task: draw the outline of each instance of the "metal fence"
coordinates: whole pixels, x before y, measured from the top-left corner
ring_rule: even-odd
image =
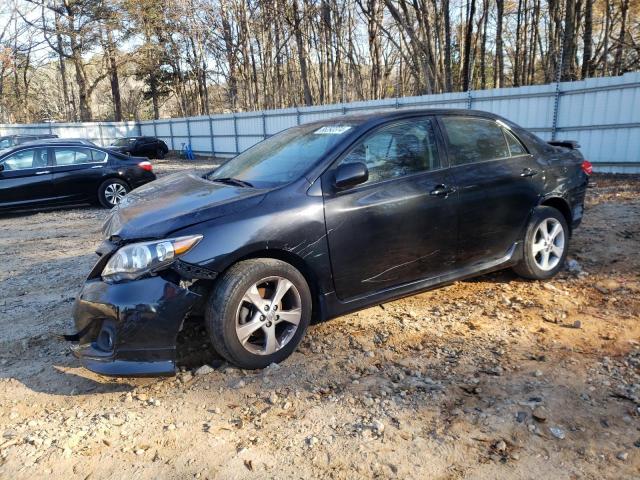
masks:
[[[297,108],[136,122],[58,123],[20,125],[0,125],[0,135],[19,133],[54,133],[61,137],[85,137],[105,146],[121,136],[143,135],[161,137],[172,150],[180,150],[188,143],[196,153],[222,156],[235,155],[267,137],[291,126],[355,112],[364,112],[384,109],[420,107],[474,109],[489,111],[504,116],[546,139],[569,139],[578,141],[585,156],[594,163],[596,171],[619,173],[640,173],[640,71],[617,77],[594,78],[575,82],[564,82],[542,85],[430,95]]]

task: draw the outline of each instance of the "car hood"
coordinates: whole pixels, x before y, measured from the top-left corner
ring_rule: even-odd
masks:
[[[262,200],[266,192],[262,190],[232,186],[206,180],[194,172],[179,172],[149,183],[129,193],[118,206],[113,208],[104,223],[102,231],[105,238],[117,237],[122,240],[161,238],[176,230],[205,221],[242,211],[259,204]]]

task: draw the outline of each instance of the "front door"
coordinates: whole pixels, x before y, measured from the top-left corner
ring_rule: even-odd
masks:
[[[422,279],[434,277],[453,269],[457,228],[455,207],[456,195],[451,186],[450,175],[440,156],[439,137],[435,121],[427,116],[400,121],[379,128],[360,141],[323,176],[322,182],[325,205],[325,217],[332,269],[337,296],[342,300],[357,298]],[[333,185],[334,170],[339,164],[365,162],[369,171],[369,181],[355,187],[338,192]]]
[[[47,148],[29,148],[16,152],[0,160],[1,169],[0,174],[0,207],[13,207],[18,208],[33,204],[46,204],[53,197],[51,188],[52,176]]]

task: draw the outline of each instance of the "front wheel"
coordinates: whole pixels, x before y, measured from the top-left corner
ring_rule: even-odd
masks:
[[[156,151],[155,158],[158,159],[162,159],[165,157],[165,153],[163,149],[162,148],[158,148]]]
[[[101,204],[106,208],[111,208],[119,204],[125,196],[130,190],[129,186],[125,181],[115,178],[111,178],[103,182],[98,189],[98,198]]]
[[[312,299],[306,280],[300,272],[288,263],[274,259],[263,258],[243,261],[231,267],[216,285],[208,301],[205,313],[205,322],[214,347],[218,353],[233,364],[246,369],[257,369],[266,367],[272,363],[279,363],[291,355],[300,342],[310,322],[312,309]]]
[[[523,258],[513,269],[520,276],[530,279],[543,280],[555,276],[564,264],[568,251],[569,229],[565,218],[561,212],[554,208],[546,206],[536,207],[528,224],[523,246]]]

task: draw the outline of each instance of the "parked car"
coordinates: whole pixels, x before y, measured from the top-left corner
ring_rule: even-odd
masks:
[[[53,138],[49,139],[40,139],[31,141],[24,143],[29,145],[46,144],[56,144],[60,143],[67,144],[72,144],[70,143],[92,146],[99,146],[92,141],[88,139],[82,138]]]
[[[110,208],[118,204],[129,191],[155,179],[151,164],[147,158],[127,156],[92,145],[71,141],[56,140],[42,143],[36,142],[25,144],[0,152],[0,211],[14,211],[26,209],[37,209],[59,205],[98,202],[104,206]]]
[[[119,138],[111,145],[106,148],[121,153],[132,155],[145,156],[151,158],[162,159],[167,154],[169,150],[165,142],[155,137],[146,137],[133,137]]]
[[[284,360],[295,350],[311,320],[324,320],[469,277],[511,267],[524,278],[544,280],[554,276],[564,264],[571,232],[581,221],[590,165],[571,142],[553,146],[507,120],[491,114],[466,110],[417,110],[344,117],[295,127],[269,138],[205,175],[182,173],[170,175],[130,193],[109,215],[103,227],[105,240],[98,249],[99,257],[74,305],[76,334],[66,337],[79,343],[72,350],[90,370],[109,375],[153,375],[174,373],[177,335],[187,314],[202,313],[214,348],[227,360],[245,369],[256,369]]]
[[[48,139],[57,138],[57,135],[51,134],[34,134],[30,135],[16,135],[0,136],[0,150],[10,148],[22,144],[36,140],[43,139]]]

